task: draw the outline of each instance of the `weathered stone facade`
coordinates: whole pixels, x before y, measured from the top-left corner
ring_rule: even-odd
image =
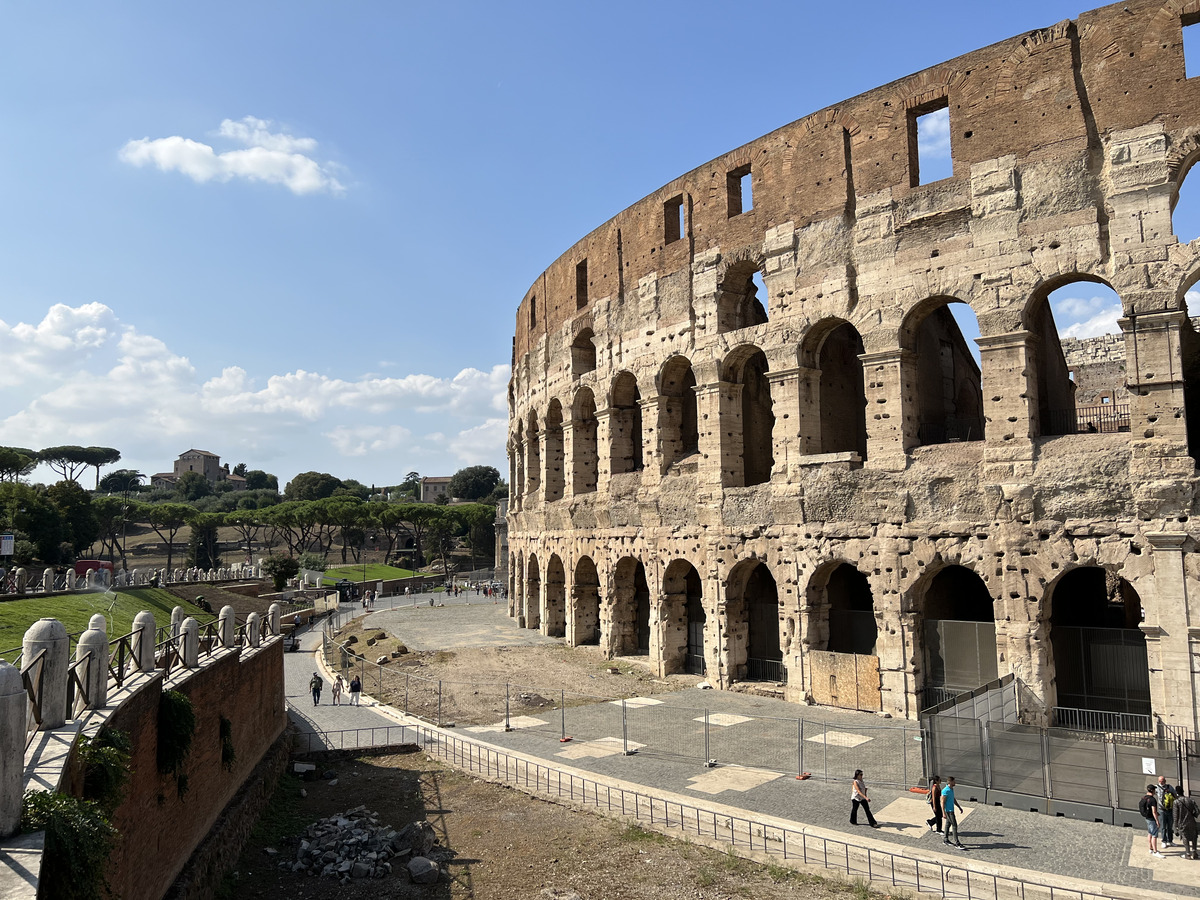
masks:
[[[744,679],[786,680],[788,696],[913,716],[928,697],[922,690],[1013,671],[1023,682],[1025,713],[1035,718],[1063,706],[1131,711],[1138,691],[1164,723],[1196,729],[1200,654],[1200,565],[1194,524],[1200,356],[1183,295],[1200,276],[1200,241],[1181,245],[1172,232],[1172,210],[1183,178],[1200,153],[1200,80],[1185,76],[1181,28],[1200,17],[1200,0],[1130,0],[970,53],[794,122],[675,180],[584,237],[538,278],[518,308],[510,402],[510,612],[527,626],[621,654],[647,653],[660,672],[703,667],[717,687]],[[1118,429],[1087,434],[1047,300],[1050,291],[1077,280],[1106,283],[1121,296],[1124,356],[1114,398],[1129,405]],[[916,119],[941,107],[949,110],[954,176],[920,184]],[[1148,685],[1105,684],[1092,626],[1133,634]],[[970,673],[952,673],[964,631],[937,631],[940,621],[978,626],[981,644]],[[946,308],[967,303],[979,321],[977,366]]]

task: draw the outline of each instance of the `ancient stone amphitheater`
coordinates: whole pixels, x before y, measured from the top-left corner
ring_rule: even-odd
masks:
[[[1171,223],[1179,187],[1200,152],[1200,79],[1186,77],[1182,29],[1200,18],[1200,0],[1130,0],[978,50],[807,116],[679,177],[586,235],[536,279],[518,308],[509,403],[511,612],[523,625],[619,656],[645,656],[659,673],[698,671],[720,689],[751,682],[801,700],[904,716],[1010,673],[1019,680],[1023,715],[1036,722],[1111,723],[1152,720],[1196,730],[1200,651],[1200,558],[1195,554],[1200,357],[1184,294],[1200,277],[1200,241],[1181,245]],[[1063,350],[1047,297],[1074,281],[1103,282],[1121,296],[1121,335]],[[948,110],[953,175],[927,183],[921,176],[920,120]],[[978,363],[948,307],[965,303],[978,321]]]

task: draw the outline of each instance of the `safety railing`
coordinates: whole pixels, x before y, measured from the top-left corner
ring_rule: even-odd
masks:
[[[28,711],[26,721],[26,746],[28,747],[42,721],[42,708],[43,684],[48,650],[42,649],[30,660],[25,661],[20,670],[21,678],[27,693],[28,701]]]
[[[68,668],[68,682],[67,707],[73,717],[81,710],[91,705],[92,698],[90,688],[91,680],[90,676],[94,655],[90,650],[82,658],[72,661]]]
[[[1051,722],[1055,727],[1083,731],[1127,733],[1153,733],[1155,729],[1152,716],[1139,714],[1064,707],[1052,707],[1051,712]]]
[[[1098,433],[1122,433],[1130,431],[1130,408],[1128,404],[1102,404],[1102,405],[1056,410],[1051,410],[1042,422],[1042,431],[1046,436]]]

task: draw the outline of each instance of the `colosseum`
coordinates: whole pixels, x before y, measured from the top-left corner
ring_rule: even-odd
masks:
[[[923,708],[1011,673],[1020,685],[1022,714],[1036,724],[1136,720],[1196,731],[1200,661],[1200,563],[1196,459],[1200,459],[1200,349],[1184,295],[1200,277],[1200,240],[1181,244],[1171,223],[1181,183],[1200,154],[1200,80],[1186,75],[1183,28],[1200,20],[1200,0],[1128,0],[982,49],[813,113],[681,176],[584,236],[537,277],[518,307],[510,389],[510,613],[521,625],[617,656],[642,656],[658,674],[695,671],[723,690],[756,682],[788,699],[915,718]],[[1048,295],[1077,281],[1107,284],[1121,299],[1120,335],[1083,343],[1060,340]],[[920,124],[930,114],[949,115],[952,175],[922,178]],[[952,304],[976,319],[980,337],[965,339]]]

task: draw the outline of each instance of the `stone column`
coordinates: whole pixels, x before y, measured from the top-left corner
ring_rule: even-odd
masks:
[[[26,631],[23,642],[22,658],[27,665],[44,649],[46,653],[41,670],[41,721],[38,730],[49,730],[61,727],[67,719],[67,686],[69,659],[69,641],[66,630],[61,622],[52,618],[42,618]]]
[[[252,612],[248,615],[245,626],[248,643],[251,648],[259,648],[261,641],[261,616],[256,612]]]
[[[597,422],[597,492],[603,494],[609,493],[612,472],[611,455],[612,425],[612,417],[616,411],[611,408],[601,410],[597,410],[595,414]]]
[[[136,666],[141,672],[153,672],[156,667],[155,651],[157,626],[156,621],[152,613],[143,610],[135,616],[132,628],[132,648]]]
[[[43,591],[48,593],[55,590],[55,571],[52,567],[48,567],[44,570],[42,582],[43,586]]]
[[[575,485],[577,461],[575,454],[575,430],[573,418],[566,416],[562,424],[563,487],[562,498],[568,505],[575,495]]]
[[[269,634],[276,636],[281,634],[281,610],[278,603],[272,603],[269,608],[268,613],[268,624]]]
[[[180,647],[183,667],[190,669],[198,668],[199,640],[199,628],[197,620],[189,616],[181,623],[180,632]]]
[[[0,660],[0,837],[8,837],[18,830],[21,818],[24,768],[25,731],[27,712],[27,696],[19,670],[6,661]]]
[[[236,625],[235,612],[232,606],[226,605],[220,610],[218,618],[218,633],[221,646],[225,648],[233,648],[236,644]]]
[[[91,625],[79,638],[76,651],[76,661],[81,661],[90,654],[90,658],[86,671],[85,683],[87,684],[88,709],[104,709],[107,705],[108,661],[108,641],[106,630],[96,627],[96,619],[102,625],[106,624],[103,616],[93,616]]]
[[[172,611],[171,616],[170,631],[172,639],[178,638],[180,632],[180,628],[185,617],[183,609],[179,606],[175,606]]]
[[[1188,538],[1184,532],[1153,532],[1145,534],[1152,548],[1154,571],[1154,598],[1145,598],[1146,619],[1141,627],[1147,638],[1147,653],[1151,674],[1150,680],[1152,708],[1167,724],[1183,727],[1194,732],[1200,727],[1194,674],[1195,664],[1193,644],[1198,636],[1190,627],[1188,584],[1184,566],[1184,545]]]
[[[798,367],[784,370],[768,372],[772,409],[775,419],[773,434],[773,458],[772,479],[792,480],[797,460],[806,453],[802,428],[806,425],[804,413],[805,399],[805,374],[813,370]]]
[[[863,365],[865,390],[867,402],[866,417],[868,452],[867,468],[895,471],[903,471],[907,464],[907,452],[919,443],[916,396],[916,356],[910,351],[899,348],[885,351],[861,354],[859,358]]]
[[[1030,332],[1025,330],[977,338],[981,354],[981,363],[986,463],[1008,465],[1012,470],[1007,477],[1028,475],[1032,467],[1033,439],[1045,430],[1039,420],[1038,373],[1038,338]]]
[[[663,446],[670,436],[664,433],[664,413],[668,398],[656,395],[639,401],[642,421],[642,454],[644,467],[641,476],[643,486],[655,487],[660,483],[666,468],[678,457],[679,447],[678,432],[677,428],[673,447]]]

